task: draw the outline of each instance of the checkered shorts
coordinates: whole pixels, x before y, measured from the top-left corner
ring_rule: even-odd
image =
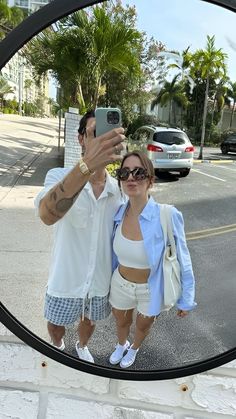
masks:
[[[55,325],[59,325],[64,326],[71,324],[80,319],[80,317],[84,318],[84,317],[88,318],[93,321],[102,320],[109,316],[111,312],[111,308],[108,295],[104,297],[100,297],[96,296],[90,299],[86,298],[65,298],[52,296],[46,293],[45,300],[44,313],[44,317],[50,322]]]

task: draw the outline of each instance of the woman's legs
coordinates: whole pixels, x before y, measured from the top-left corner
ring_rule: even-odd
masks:
[[[125,345],[127,338],[129,334],[131,323],[132,325],[133,313],[133,309],[125,310],[120,310],[113,308],[112,311],[116,321],[117,335],[119,344],[121,345]]]
[[[149,332],[150,329],[155,317],[148,317],[143,315],[139,313],[138,315],[137,313],[134,341],[130,348],[128,350],[126,354],[122,358],[120,363],[120,367],[122,368],[126,368],[130,366],[134,363],[140,346],[143,341]]]
[[[114,316],[116,320],[117,333],[118,341],[121,346],[125,344],[129,334],[131,323],[132,325],[133,313],[133,309],[127,310],[120,310],[113,308],[112,311]],[[134,339],[132,346],[133,349],[138,349],[148,334],[154,321],[155,316],[146,316],[138,312],[136,319],[136,325]]]
[[[118,364],[122,359],[124,355],[124,354],[129,347],[130,345],[128,340],[127,340],[132,322],[133,309],[125,310],[120,310],[113,308],[113,314],[115,318],[117,331],[118,343],[116,346],[116,348],[109,358],[110,364],[114,365]]]
[[[138,349],[148,334],[154,321],[155,317],[156,316],[149,317],[144,315],[140,313],[138,313],[136,319],[136,324],[134,340],[131,348],[135,350]]]

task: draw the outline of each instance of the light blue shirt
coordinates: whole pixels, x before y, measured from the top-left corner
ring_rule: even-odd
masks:
[[[149,316],[158,315],[162,309],[163,301],[163,287],[164,283],[163,274],[163,258],[165,246],[163,233],[160,220],[160,206],[151,196],[139,217],[139,223],[150,268],[150,273],[148,280],[150,296]],[[196,305],[194,301],[195,293],[195,281],[193,273],[191,258],[187,247],[184,229],[184,223],[182,213],[172,206],[171,212],[173,227],[173,232],[176,244],[177,258],[180,264],[181,273],[182,293],[176,305],[178,309],[187,310],[193,309]],[[113,241],[117,226],[122,222],[128,203],[121,206],[117,212],[114,218]],[[113,273],[118,265],[118,259],[113,249]]]

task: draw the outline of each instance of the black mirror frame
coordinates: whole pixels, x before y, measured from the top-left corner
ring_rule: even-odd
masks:
[[[10,331],[27,344],[44,355],[60,363],[75,369],[91,374],[114,379],[141,381],[172,379],[200,373],[217,367],[236,359],[236,348],[232,349],[214,357],[195,363],[181,367],[162,370],[151,370],[147,371],[139,370],[134,371],[122,370],[110,367],[100,366],[96,364],[91,364],[81,360],[73,356],[56,349],[33,333],[17,320],[7,309],[0,301],[0,320]],[[20,48],[34,36],[51,24],[64,17],[80,9],[99,3],[106,1],[104,0],[54,0],[35,13],[31,15],[7,35],[0,43],[0,70]],[[236,0],[200,0],[223,7],[236,13]]]

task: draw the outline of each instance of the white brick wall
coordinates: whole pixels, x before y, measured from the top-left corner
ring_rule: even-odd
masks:
[[[7,419],[11,418],[18,419],[37,419],[38,415],[39,399],[39,393],[34,393],[25,391],[13,390],[4,390],[0,389],[0,419]]]
[[[141,382],[114,380],[90,375],[70,368],[60,364],[44,356],[21,342],[10,333],[5,327],[0,326],[0,419],[159,419],[208,419],[232,418],[236,416],[236,361],[211,371],[193,376],[172,380]]]
[[[65,114],[65,150],[64,163],[64,167],[70,167],[75,165],[80,157],[81,153],[81,147],[78,141],[78,132],[79,122],[81,117],[77,114],[69,112]]]

